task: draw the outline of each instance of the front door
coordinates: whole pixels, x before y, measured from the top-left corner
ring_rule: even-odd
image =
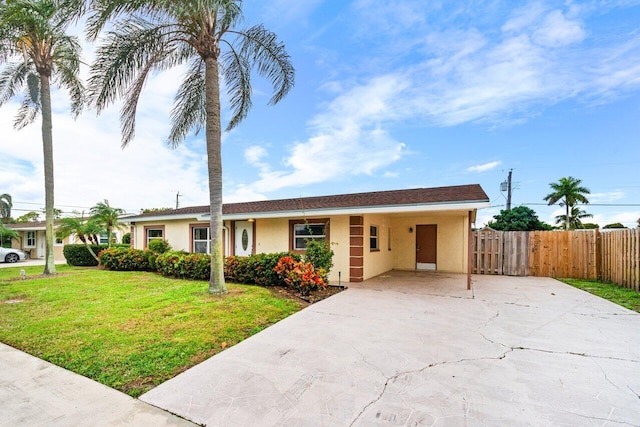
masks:
[[[436,270],[437,250],[437,225],[417,225],[416,230],[416,270]]]
[[[46,254],[45,247],[45,232],[43,231],[39,231],[36,233],[37,253],[38,258],[45,258]]]
[[[245,221],[235,221],[235,237],[234,254],[237,256],[250,256],[253,252],[253,222]]]

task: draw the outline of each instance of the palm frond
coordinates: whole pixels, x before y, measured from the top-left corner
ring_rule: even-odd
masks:
[[[295,84],[295,71],[288,54],[283,43],[278,40],[276,34],[266,29],[261,25],[256,25],[244,31],[237,32],[240,36],[240,55],[247,58],[250,64],[256,67],[257,72],[270,81],[273,87],[275,92],[269,102],[271,106],[282,100]]]
[[[30,64],[25,62],[16,62],[14,63],[10,63],[5,66],[0,74],[0,106],[2,106],[17,94],[25,84],[26,78],[30,70]]]
[[[81,48],[76,37],[71,37],[65,36],[58,41],[55,49],[53,58],[56,69],[55,77],[59,81],[61,86],[65,87],[69,93],[71,101],[71,111],[76,118],[81,112],[85,103],[85,90],[83,85],[78,76],[80,67],[80,52]]]
[[[251,68],[247,58],[235,50],[233,46],[230,46],[230,50],[224,53],[220,59],[220,64],[222,69],[222,73],[227,84],[227,92],[229,96],[232,111],[233,115],[226,129],[231,130],[241,122],[247,115],[252,105],[251,97],[252,89],[251,90],[250,76]]]
[[[27,97],[22,102],[15,117],[13,125],[15,129],[21,129],[30,124],[33,123],[39,112],[39,107],[34,105]]]
[[[205,87],[206,83],[204,69],[204,62],[199,58],[192,62],[191,66],[174,99],[174,106],[171,112],[171,120],[172,126],[168,140],[170,144],[174,148],[183,141],[191,130],[195,128],[195,134],[199,133],[206,121],[206,96]]]

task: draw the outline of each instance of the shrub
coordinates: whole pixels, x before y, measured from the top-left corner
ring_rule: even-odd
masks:
[[[167,253],[157,255],[155,262],[156,268],[162,275],[175,278],[197,280],[208,280],[210,276],[210,272],[211,256],[207,254],[175,252],[165,252]]]
[[[101,251],[99,255],[100,263],[106,268],[110,270],[121,271],[155,271],[155,262],[156,254],[149,250],[141,250],[121,247],[115,248],[112,247]]]
[[[123,233],[122,240],[122,244],[130,244],[131,242],[131,234],[132,233],[128,232],[124,234]]]
[[[162,254],[171,250],[171,246],[169,244],[166,240],[156,239],[154,239],[148,242],[148,249],[158,254]]]
[[[224,268],[225,278],[236,283],[254,284],[264,286],[271,286],[286,285],[280,277],[274,270],[280,258],[287,256],[292,258],[298,262],[302,258],[298,255],[283,252],[281,253],[258,254],[247,257],[233,256],[226,258]]]
[[[326,288],[326,283],[322,276],[323,272],[322,269],[316,271],[313,265],[309,262],[297,261],[291,257],[282,257],[278,262],[274,270],[286,284],[294,289],[302,295],[308,295],[311,291],[316,290],[320,287]]]
[[[311,263],[317,271],[321,269],[324,273],[323,278],[326,282],[328,279],[328,275],[333,265],[332,261],[334,254],[330,247],[330,243],[322,240],[315,240],[311,239],[306,242],[306,253],[304,257],[304,261]]]
[[[87,248],[84,244],[70,244],[64,246],[63,253],[66,259],[68,265],[75,266],[98,266],[98,261],[94,259]],[[101,250],[107,248],[107,245],[93,245],[88,245],[97,256]]]

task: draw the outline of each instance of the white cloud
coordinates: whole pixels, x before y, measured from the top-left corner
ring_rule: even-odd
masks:
[[[557,47],[580,42],[585,38],[586,34],[581,23],[575,20],[568,20],[560,10],[554,10],[546,16],[540,26],[533,32],[533,38],[536,43],[543,46],[552,47]]]
[[[617,190],[605,193],[591,193],[588,197],[591,203],[603,203],[616,201],[621,199],[625,197],[625,192]]]
[[[466,169],[469,172],[484,172],[493,169],[501,164],[501,161],[495,161],[491,162],[478,165],[472,166]]]
[[[247,162],[253,165],[260,164],[260,160],[266,155],[266,151],[263,147],[259,146],[251,146],[244,150],[244,155]]]

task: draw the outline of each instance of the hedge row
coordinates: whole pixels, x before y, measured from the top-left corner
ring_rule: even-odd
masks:
[[[180,252],[167,252],[161,255],[149,250],[139,250],[127,248],[113,248],[101,250],[99,257],[102,265],[109,270],[126,271],[156,271],[165,276],[183,279],[200,280],[209,280],[211,255]],[[225,259],[224,268],[225,279],[238,283],[253,284],[264,286],[270,286],[287,285],[284,279],[274,270],[281,258],[289,257],[296,261],[301,261],[300,255],[284,252],[269,254],[258,254],[245,257],[232,256]]]
[[[63,253],[66,259],[68,265],[75,266],[97,266],[98,262],[91,254],[87,248],[87,246],[83,244],[70,244],[64,246]],[[101,245],[90,244],[92,245],[88,245],[97,256],[100,252],[109,246],[105,244]],[[129,245],[124,245],[112,245],[112,248],[129,248]]]

